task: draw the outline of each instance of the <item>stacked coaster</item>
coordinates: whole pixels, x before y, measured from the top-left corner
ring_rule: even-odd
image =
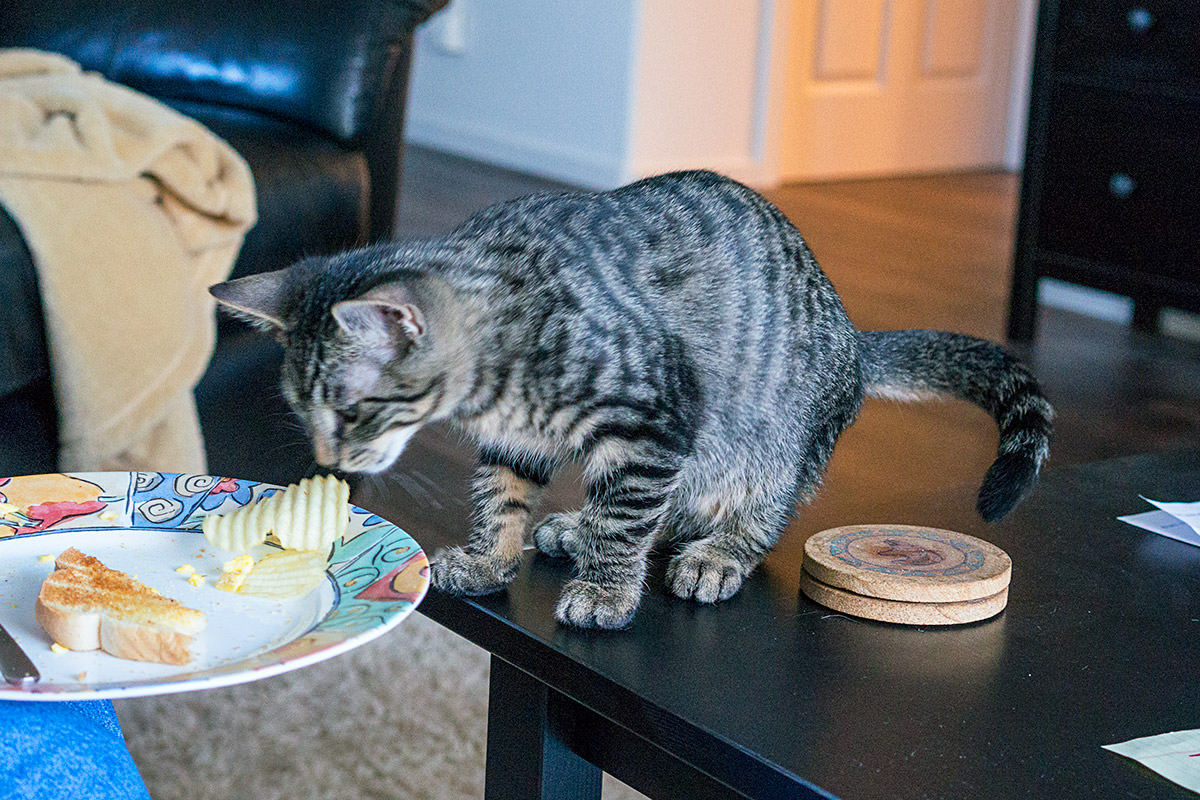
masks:
[[[1004,551],[980,539],[952,531],[905,525],[859,525],[835,528],[817,533],[806,541],[800,589],[813,601],[844,613],[873,620],[914,625],[947,625],[977,621],[996,615],[1006,606],[1012,561]]]

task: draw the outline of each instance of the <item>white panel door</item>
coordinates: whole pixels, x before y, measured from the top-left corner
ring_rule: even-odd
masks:
[[[993,167],[1004,164],[1014,51],[1017,47],[1022,4],[1013,0],[797,0],[791,15],[780,137],[780,174],[784,181]]]

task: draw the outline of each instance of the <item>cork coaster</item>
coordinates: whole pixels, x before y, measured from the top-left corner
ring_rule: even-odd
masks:
[[[953,531],[906,525],[856,525],[830,529],[813,535],[806,541],[803,568],[813,578],[827,586],[842,589],[861,597],[917,603],[956,603],[994,597],[1007,588],[1011,577],[1011,560],[1003,550],[983,540]]]
[[[1006,607],[1008,592],[1007,586],[994,595],[973,600],[953,602],[908,602],[867,597],[824,584],[802,569],[800,587],[804,594],[814,601],[831,609],[854,616],[885,622],[922,626],[959,624],[978,621],[994,616]]]

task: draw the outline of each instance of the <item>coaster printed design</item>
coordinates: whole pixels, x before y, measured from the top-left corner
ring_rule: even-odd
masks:
[[[830,529],[813,535],[805,543],[803,569],[819,582],[867,597],[910,602],[962,602],[993,596],[1008,586],[1011,575],[1011,560],[1003,550],[981,539],[952,531],[906,525],[855,525]]]
[[[930,529],[869,528],[844,534],[830,541],[828,545],[829,555],[850,566],[886,574],[919,577],[956,576],[978,571],[984,564],[985,558],[981,549],[960,538],[951,537]]]

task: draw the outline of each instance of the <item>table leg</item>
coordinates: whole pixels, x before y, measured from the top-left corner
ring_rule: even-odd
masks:
[[[1135,298],[1133,305],[1132,326],[1135,330],[1150,333],[1159,333],[1162,307],[1158,304],[1147,300]]]
[[[493,655],[491,662],[487,740],[485,800],[600,800],[602,770],[573,752],[566,743],[570,738],[570,728],[574,723],[570,702],[540,681]]]

